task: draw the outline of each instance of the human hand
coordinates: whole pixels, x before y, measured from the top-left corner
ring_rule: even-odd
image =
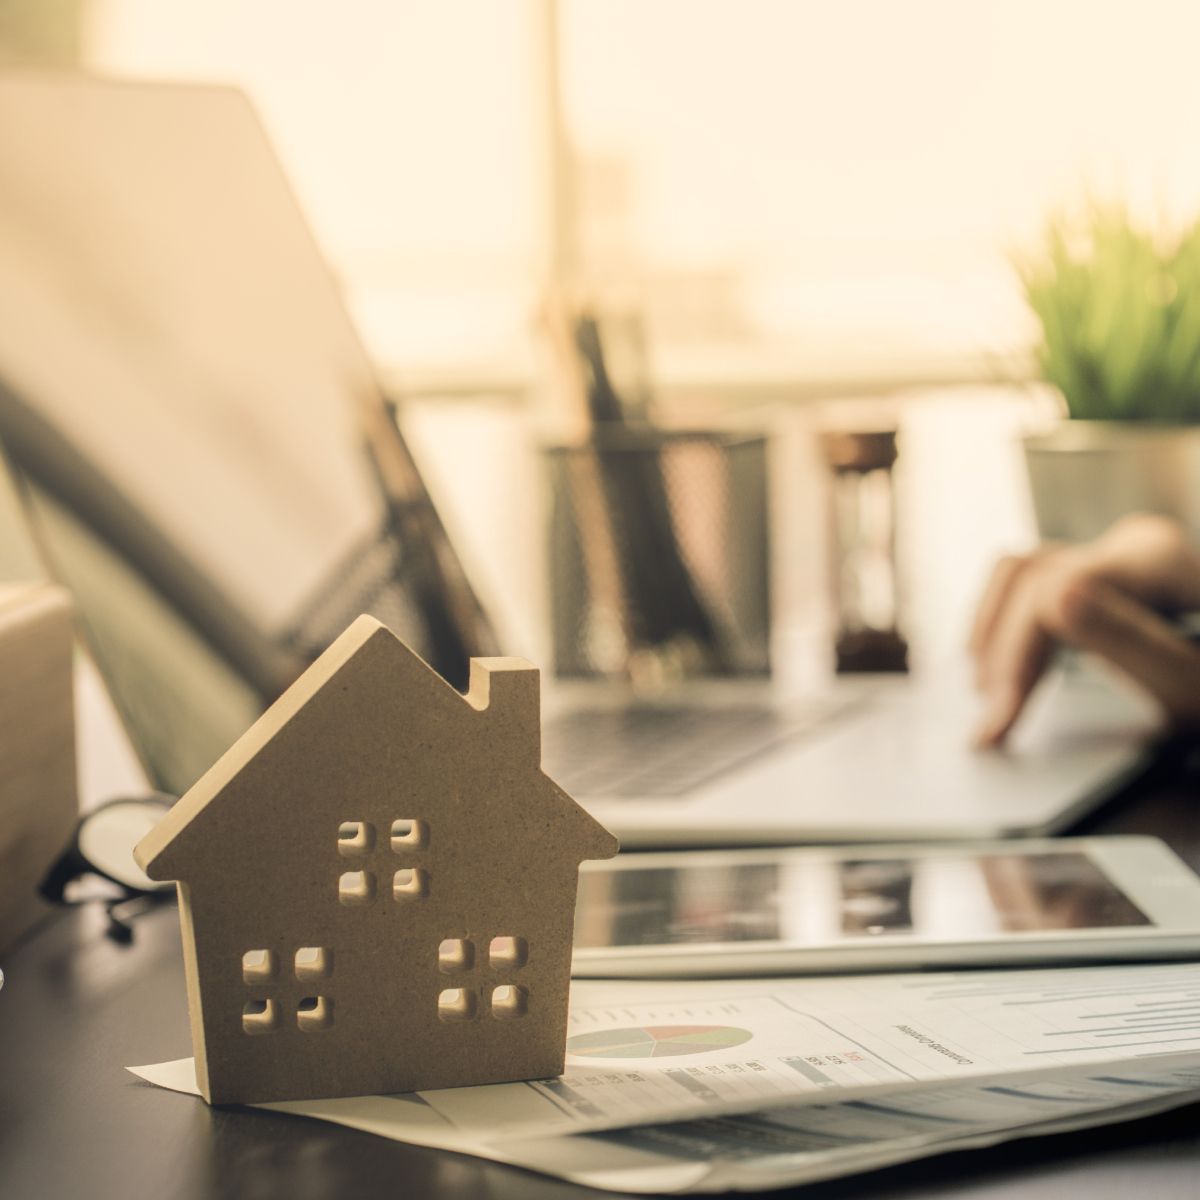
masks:
[[[1005,558],[996,566],[979,605],[969,643],[977,686],[985,695],[985,712],[974,737],[980,746],[998,746],[1011,730],[1059,642],[1100,655],[1149,692],[1161,705],[1169,720],[1180,725],[1200,725],[1200,650],[1167,620],[1169,614],[1200,611],[1200,551],[1173,520],[1142,514],[1125,517],[1094,542],[1069,546],[1047,545],[1029,555]]]

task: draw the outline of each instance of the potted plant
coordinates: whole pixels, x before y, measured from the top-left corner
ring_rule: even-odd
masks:
[[[1123,207],[1093,207],[1081,223],[1059,217],[1051,222],[1041,252],[1018,267],[1026,297],[1042,328],[1037,360],[1042,378],[1062,392],[1068,418],[1049,432],[1026,438],[1025,454],[1039,530],[1045,539],[1080,540],[1096,536],[1117,518],[1131,511],[1153,511],[1173,516],[1200,534],[1200,220],[1168,236],[1140,228]]]

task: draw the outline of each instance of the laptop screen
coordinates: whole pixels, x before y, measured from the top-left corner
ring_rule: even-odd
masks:
[[[0,436],[27,489],[48,560],[74,593],[97,660],[157,783],[178,792],[360,611],[374,611],[450,679],[460,682],[473,638],[486,628],[393,425],[391,459],[408,471],[401,495],[387,488],[362,415],[387,416],[372,371],[264,131],[244,95],[232,89],[14,75],[0,78]]]

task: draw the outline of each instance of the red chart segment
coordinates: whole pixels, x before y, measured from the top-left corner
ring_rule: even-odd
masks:
[[[568,1039],[567,1047],[569,1054],[593,1058],[630,1059],[700,1054],[738,1046],[750,1040],[753,1034],[748,1030],[732,1026],[704,1025],[673,1025],[620,1028],[575,1035]]]

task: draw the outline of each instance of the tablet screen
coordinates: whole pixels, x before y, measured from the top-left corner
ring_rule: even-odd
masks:
[[[895,938],[952,941],[1015,933],[1150,925],[1150,921],[1084,852],[1054,852],[881,858],[803,856],[730,860],[671,868],[595,870],[581,874],[576,947],[595,947],[769,941],[806,945]]]

